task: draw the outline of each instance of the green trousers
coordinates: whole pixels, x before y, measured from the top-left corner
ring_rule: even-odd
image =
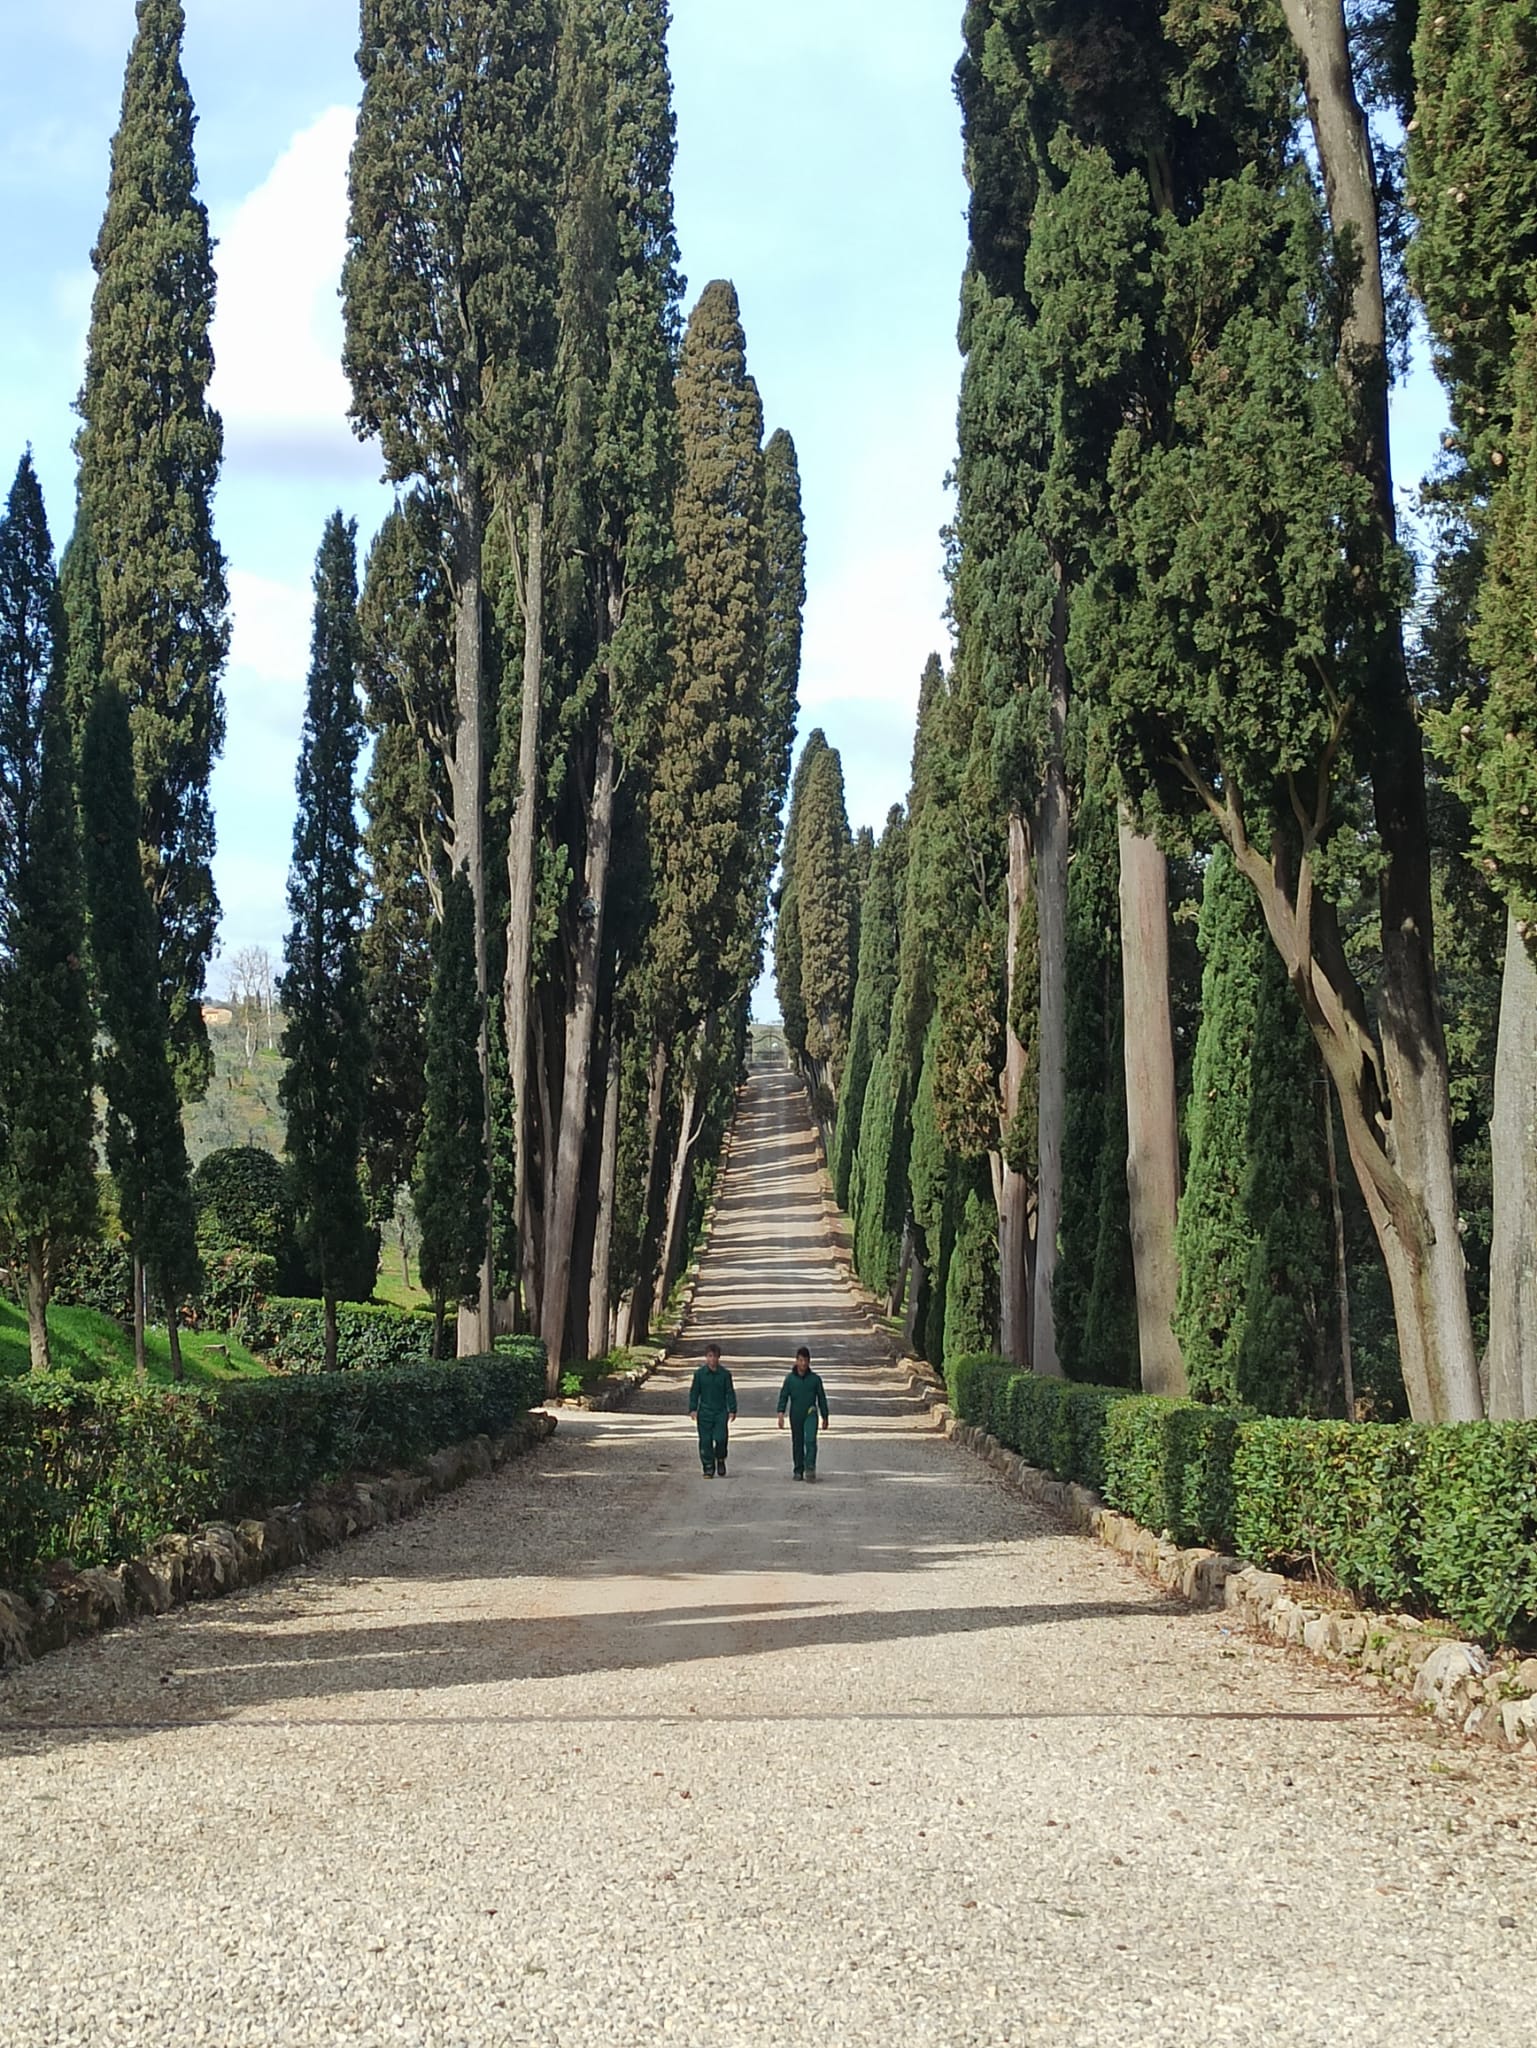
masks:
[[[703,1470],[711,1472],[717,1463],[724,1464],[728,1453],[729,1417],[724,1414],[707,1414],[701,1411],[697,1416],[699,1447]]]
[[[794,1470],[797,1474],[816,1471],[818,1434],[820,1418],[817,1409],[813,1406],[803,1418],[790,1417],[790,1430]]]

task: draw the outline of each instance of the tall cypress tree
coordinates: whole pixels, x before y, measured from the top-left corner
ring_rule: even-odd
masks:
[[[420,1237],[420,1271],[433,1300],[435,1323],[434,1356],[443,1357],[446,1304],[472,1297],[477,1289],[480,1257],[480,1218],[485,1203],[487,1166],[480,1128],[480,1085],[477,1053],[480,999],[475,980],[473,895],[463,869],[443,886],[443,916],[432,937],[433,969],[426,1025],[425,1098],[422,1138],[413,1187],[413,1201]]]
[[[807,736],[795,769],[782,848],[782,869],[774,947],[777,995],[787,1042],[798,1058],[805,1058],[807,1021],[802,984],[802,944],[800,907],[795,873],[797,844],[805,791],[818,755],[828,748],[824,732],[818,727]]]
[[[817,756],[807,781],[797,832],[796,887],[799,904],[801,955],[801,996],[806,1012],[806,1054],[820,1080],[826,1113],[830,1114],[841,1079],[854,992],[856,899],[852,871],[853,845],[846,814],[841,758],[836,749],[826,748]]]
[[[0,1223],[11,1259],[24,1268],[32,1369],[50,1369],[47,1311],[57,1255],[90,1231],[96,1219],[92,1099],[93,1025],[83,964],[84,925],[71,737],[66,714],[63,621],[41,491],[29,455],[23,458],[0,525],[0,1142]]]
[[[91,955],[103,1045],[100,1072],[107,1100],[106,1146],[121,1222],[134,1256],[134,1337],[137,1368],[144,1373],[145,1278],[152,1280],[167,1313],[173,1371],[180,1378],[179,1310],[197,1282],[196,1222],[187,1152],[170,1050],[169,1021],[159,981],[156,921],[139,865],[139,809],[129,708],[121,692],[109,681],[101,686],[89,715],[82,743],[80,790]]]
[[[349,252],[344,271],[345,359],[358,433],[379,436],[390,478],[422,480],[446,509],[455,607],[455,722],[448,739],[453,789],[454,867],[467,866],[475,896],[477,980],[484,996],[488,978],[485,804],[492,708],[487,701],[484,570],[486,523],[498,508],[519,567],[524,631],[523,724],[512,825],[508,987],[514,1089],[525,1096],[544,632],[544,517],[554,412],[556,159],[552,126],[556,24],[551,0],[364,0],[359,60],[365,88],[350,173]],[[481,1049],[489,1151],[491,1119],[488,1036]],[[490,1215],[480,1312],[490,1313]]]
[[[313,1265],[325,1309],[327,1370],[336,1369],[336,1301],[371,1295],[377,1264],[377,1238],[369,1232],[359,1173],[367,1093],[368,1057],[361,961],[363,894],[354,782],[363,727],[356,693],[359,652],[355,527],[338,512],[328,521],[317,561],[311,671],[297,786],[298,806],[288,892],[290,916],[282,991],[286,1069],[280,1087],[301,1245]]]
[[[72,611],[92,611],[89,582],[94,557],[102,677],[122,695],[130,710],[140,804],[141,861],[157,921],[157,970],[180,1086],[188,1097],[201,1094],[212,1071],[201,999],[220,914],[211,870],[215,840],[209,778],[226,730],[220,679],[229,639],[224,559],[213,533],[212,504],[222,458],[222,425],[208,403],[215,282],[206,211],[196,197],[193,103],[180,62],[185,23],[181,0],[139,0],[103,226],[92,258],[97,273],[77,444],[83,556],[71,565],[81,587]],[[80,683],[72,691],[78,712],[89,699]]]
[[[899,954],[897,883],[904,878],[906,819],[900,807],[893,807],[874,857],[870,877],[860,903],[858,966],[848,1052],[839,1092],[832,1167],[835,1195],[840,1207],[847,1209],[866,1091],[874,1061],[886,1050],[897,989]]]
[[[1528,0],[1458,0],[1423,13],[1415,53],[1418,94],[1410,151],[1411,195],[1420,223],[1410,264],[1431,325],[1454,422],[1454,475],[1448,487],[1469,529],[1469,563],[1488,562],[1473,614],[1470,674],[1451,712],[1433,723],[1433,737],[1471,814],[1470,855],[1507,912],[1491,1133],[1494,1206],[1490,1283],[1489,1409],[1498,1420],[1537,1416],[1537,1173],[1531,1140],[1537,1101],[1537,718],[1531,659],[1533,622],[1537,619],[1537,8]]]
[[[452,603],[442,565],[440,529],[429,502],[413,493],[391,512],[371,550],[360,607],[360,672],[373,750],[363,792],[368,919],[361,952],[370,1052],[369,1086],[363,1145],[369,1208],[376,1224],[388,1220],[413,1176],[422,1133],[427,1008],[431,985],[432,876],[451,844],[452,822],[445,756],[453,715],[451,680]]]

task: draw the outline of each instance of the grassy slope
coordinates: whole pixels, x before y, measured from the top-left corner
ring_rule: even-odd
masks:
[[[105,1315],[83,1308],[58,1308],[49,1312],[49,1327],[54,1369],[79,1379],[131,1378],[134,1371],[132,1334]],[[266,1376],[266,1368],[235,1340],[183,1333],[182,1349],[187,1381],[209,1384],[222,1380]],[[17,1378],[31,1369],[25,1312],[8,1302],[0,1301],[0,1378]],[[169,1383],[171,1379],[168,1338],[163,1328],[150,1328],[147,1339],[149,1379]],[[227,1359],[212,1347],[223,1343]]]

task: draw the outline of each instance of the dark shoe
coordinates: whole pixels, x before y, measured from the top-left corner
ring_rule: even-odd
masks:
[[[703,1467],[703,1476],[708,1479],[712,1479],[715,1475],[713,1465],[707,1465]]]
[[[815,1483],[817,1479],[817,1473],[813,1470],[808,1470],[805,1476],[807,1483]]]
[[[793,1481],[801,1481],[805,1477],[804,1473],[800,1470],[795,1470],[792,1474]]]
[[[717,1461],[715,1469],[717,1476],[725,1477],[727,1472],[726,1463],[723,1461]]]

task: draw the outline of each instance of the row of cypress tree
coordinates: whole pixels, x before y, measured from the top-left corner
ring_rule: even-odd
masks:
[[[365,0],[344,309],[357,431],[378,436],[400,497],[370,556],[361,599],[361,671],[375,750],[364,791],[368,894],[362,975],[373,1055],[362,1142],[369,1199],[382,1218],[414,1174],[425,1273],[441,1306],[467,1296],[477,1349],[510,1311],[546,1338],[553,1368],[644,1334],[680,1263],[697,1191],[730,1109],[761,952],[796,716],[805,562],[798,465],[787,433],[767,440],[733,287],[708,285],[684,330],[671,192],[674,134],[663,0]],[[457,1159],[440,1198],[427,1168]],[[472,972],[454,955],[467,925]]]
[[[952,585],[956,656],[924,676],[910,798],[876,847],[834,1010],[848,1036],[830,1157],[866,1279],[905,1308],[929,1356],[991,1347],[1034,1369],[1288,1411],[1408,1413],[1428,1421],[1537,1414],[1537,1007],[1533,873],[1533,197],[1537,175],[1537,7],[1509,4],[1255,0],[1169,8],[1164,0],[970,0],[959,80],[972,200]],[[1424,608],[1397,524],[1386,403],[1413,287],[1429,320],[1455,423],[1431,494],[1441,540]],[[781,994],[792,1042],[814,1063],[803,934],[805,901],[840,884],[848,849],[813,879],[792,811],[789,918],[780,919]]]
[[[767,440],[733,287],[709,285],[684,332],[671,189],[673,130],[665,0],[362,0],[360,123],[351,167],[345,358],[358,434],[377,439],[398,497],[358,582],[355,530],[336,514],[320,544],[283,982],[286,1138],[303,1248],[324,1300],[333,1363],[337,1302],[372,1291],[380,1223],[410,1198],[439,1319],[465,1299],[473,1349],[513,1317],[547,1337],[553,1366],[643,1332],[674,1274],[734,1091],[761,951],[796,715],[805,560],[796,453],[787,433]],[[27,1282],[35,1363],[47,1363],[47,1296],[61,1251],[96,1227],[92,1082],[107,1092],[106,1152],[134,1261],[141,1362],[147,1273],[175,1328],[198,1268],[180,1106],[206,1087],[211,1064],[200,999],[217,928],[209,774],[223,738],[228,596],[211,514],[223,432],[208,402],[215,272],[198,196],[181,0],[139,0],[103,230],[81,413],[78,517],[59,578],[31,460],[24,461],[0,533],[0,1107],[6,1144],[0,1223]]]

